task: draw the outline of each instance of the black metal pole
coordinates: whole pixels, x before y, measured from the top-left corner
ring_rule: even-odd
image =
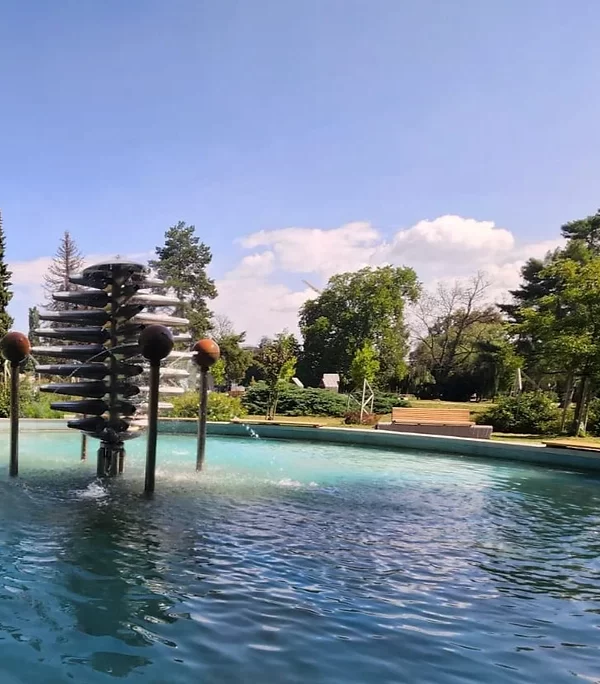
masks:
[[[156,455],[157,433],[158,407],[159,387],[160,361],[152,362],[150,367],[149,390],[148,413],[148,429],[145,482],[145,493],[149,494],[154,492],[155,486]]]
[[[19,421],[19,365],[13,363],[11,366],[11,419],[10,423],[11,427],[10,454],[10,476],[17,476],[19,468],[18,459],[18,443]]]
[[[81,447],[81,460],[84,461],[87,459],[87,436],[84,434],[82,434]]]
[[[201,368],[200,377],[200,396],[198,422],[198,436],[197,453],[196,470],[200,472],[203,468],[205,457],[206,433],[207,411],[208,385],[208,368]]]

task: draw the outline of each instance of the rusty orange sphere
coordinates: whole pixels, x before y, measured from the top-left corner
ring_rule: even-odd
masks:
[[[20,332],[12,331],[4,336],[0,343],[0,349],[4,357],[13,365],[17,365],[24,361],[30,354],[31,348],[30,342],[27,336]]]
[[[201,369],[208,369],[218,361],[220,357],[220,350],[218,345],[214,340],[207,338],[199,340],[195,343],[192,349],[194,353],[193,360]]]

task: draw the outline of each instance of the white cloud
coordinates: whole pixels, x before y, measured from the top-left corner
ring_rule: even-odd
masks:
[[[249,342],[257,341],[263,335],[271,335],[285,328],[296,331],[298,309],[308,299],[317,295],[312,289],[302,284],[304,278],[318,286],[323,286],[333,273],[355,270],[367,265],[375,266],[387,264],[412,266],[425,284],[464,278],[478,271],[485,271],[492,282],[489,296],[498,302],[506,297],[506,291],[518,286],[520,268],[528,257],[540,257],[561,244],[562,240],[548,240],[531,243],[520,243],[509,229],[496,226],[493,222],[448,215],[429,220],[423,220],[410,227],[399,230],[387,239],[368,222],[353,222],[331,229],[293,227],[253,233],[237,240],[248,252],[232,270],[216,281],[219,297],[210,305],[217,313],[227,315],[238,330],[246,330]],[[50,257],[41,257],[31,261],[11,264],[15,294],[10,310],[17,319],[16,327],[27,328],[27,307],[43,301],[41,285],[43,275],[50,262]],[[142,262],[150,258],[153,254],[146,253],[131,257]],[[106,259],[106,254],[88,258],[90,262]]]
[[[274,253],[270,251],[266,251],[261,253],[256,253],[243,257],[235,269],[231,271],[227,274],[227,278],[231,280],[248,278],[252,278],[257,276],[264,277],[270,275],[274,268],[276,258]]]
[[[408,228],[399,230],[387,241],[370,223],[354,222],[331,230],[295,227],[252,233],[239,241],[245,248],[255,250],[262,247],[265,251],[255,251],[243,259],[239,267],[217,282],[219,296],[213,305],[217,312],[229,316],[239,329],[246,330],[250,341],[255,341],[265,334],[271,335],[284,328],[297,331],[297,310],[302,303],[316,294],[309,288],[297,289],[283,283],[284,277],[275,278],[273,274],[293,274],[298,276],[298,286],[304,276],[322,286],[333,273],[355,270],[363,266],[388,264],[412,266],[425,285],[465,278],[483,270],[491,282],[489,296],[494,302],[506,299],[507,291],[516,287],[520,280],[520,268],[529,257],[540,257],[561,244],[561,240],[549,240],[533,243],[518,243],[512,232],[489,222],[447,214],[432,220],[423,220]],[[244,278],[242,286],[239,271],[241,266]]]
[[[370,259],[375,253],[382,239],[379,233],[367,222],[353,222],[331,230],[292,227],[277,230],[256,232],[240,240],[242,246],[252,249],[259,247],[269,247],[275,258],[275,267],[293,273],[309,274],[314,273],[327,277],[343,270],[354,270],[370,263]]]

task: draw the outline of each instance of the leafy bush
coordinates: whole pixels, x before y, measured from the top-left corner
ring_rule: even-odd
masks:
[[[281,389],[277,406],[277,414],[291,416],[304,416],[308,415],[341,417],[345,414],[347,406],[347,397],[330,391],[311,388],[303,389],[291,385]],[[268,400],[269,390],[266,384],[261,381],[250,386],[246,391],[242,401],[251,415],[265,415]]]
[[[19,388],[19,413],[21,418],[33,418],[44,419],[59,418],[63,415],[61,412],[53,411],[50,407],[51,403],[57,400],[56,396],[41,393],[33,384],[28,377],[21,381]],[[10,386],[8,382],[0,382],[0,418],[8,418],[10,414]]]
[[[211,392],[208,396],[207,416],[210,421],[228,421],[235,417],[241,417],[247,413],[239,397],[231,397],[226,394],[215,392]],[[172,403],[174,407],[172,413],[173,417],[186,418],[194,418],[198,416],[199,406],[199,396],[198,392],[189,392],[173,398]]]
[[[386,392],[376,392],[374,401],[373,410],[374,413],[380,415],[391,413],[392,408],[410,407],[410,404],[407,400],[399,398],[397,394]]]
[[[557,431],[560,412],[553,398],[539,392],[531,392],[513,396],[501,397],[494,406],[478,416],[477,422],[481,424],[491,424],[496,431],[507,433],[528,434],[550,434]]]
[[[25,418],[44,419],[63,418],[64,414],[51,408],[51,404],[60,399],[55,396],[38,392],[29,400],[23,401],[20,407],[20,415]]]
[[[340,417],[345,416],[348,410],[348,396],[326,390],[311,388],[300,388],[290,385],[280,391],[277,409],[278,414],[288,416],[317,416]],[[264,382],[259,382],[251,385],[246,391],[243,402],[251,415],[265,415],[269,390]],[[410,405],[407,401],[400,399],[396,393],[376,393],[373,408],[374,413],[380,415],[390,413],[393,407],[405,407]]]

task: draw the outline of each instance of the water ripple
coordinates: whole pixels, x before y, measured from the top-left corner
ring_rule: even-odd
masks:
[[[131,446],[125,478],[104,485],[94,479],[93,464],[77,463],[77,441],[47,436],[23,445],[22,477],[18,482],[0,479],[0,645],[5,645],[0,670],[3,682],[106,682],[108,677],[155,682],[226,682],[419,683],[599,681],[600,573],[600,481],[585,475],[517,465],[495,464],[455,458],[259,440],[211,440],[208,470],[199,476],[193,472],[193,439],[162,438],[157,494],[151,502],[142,497],[143,443]]]

